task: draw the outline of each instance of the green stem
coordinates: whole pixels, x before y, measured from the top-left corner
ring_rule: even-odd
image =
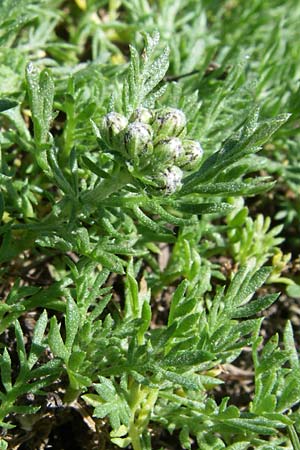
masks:
[[[100,205],[102,201],[108,197],[113,193],[121,189],[131,181],[132,179],[131,175],[128,172],[122,171],[114,175],[108,179],[104,179],[98,186],[82,195],[81,199],[83,204],[91,204],[95,208]]]
[[[147,427],[150,417],[150,415],[154,407],[158,397],[158,394],[159,390],[157,389],[147,389],[148,391],[148,395],[147,397],[136,421],[138,428],[143,430]]]
[[[129,431],[129,433],[128,433],[131,440],[131,443],[134,450],[142,450],[141,443],[140,435],[139,431],[133,422],[130,426]]]
[[[289,426],[288,425],[288,430],[290,439],[294,450],[300,450],[300,443],[298,435],[293,425]]]
[[[12,401],[6,401],[4,400],[1,405],[0,414],[0,423],[3,423],[4,420],[9,413],[13,404],[15,400],[15,399]]]
[[[63,137],[64,143],[61,156],[61,160],[64,164],[67,162],[70,155],[71,150],[73,146],[73,138],[75,127],[75,117],[74,104],[68,104],[67,113],[67,118],[68,118]]]
[[[131,443],[134,450],[142,450],[141,446],[140,435],[139,431],[135,423],[135,416],[136,412],[139,407],[142,400],[141,395],[142,394],[140,385],[133,380],[132,379],[132,384],[130,387],[130,397],[131,412],[132,418],[129,425],[128,434],[131,440]]]
[[[64,403],[71,403],[76,400],[77,400],[79,396],[82,392],[82,390],[73,388],[70,386],[68,386],[65,393],[64,398]]]
[[[140,388],[142,386],[134,382],[131,388],[131,401],[132,419],[129,426],[128,434],[131,440],[132,446],[134,450],[143,450],[143,447],[141,439],[143,433],[147,427],[150,417],[152,411],[157,400],[159,389]],[[136,418],[137,412],[138,414]]]

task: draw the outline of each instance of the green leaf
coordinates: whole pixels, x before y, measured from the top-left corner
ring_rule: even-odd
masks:
[[[111,299],[111,294],[110,294],[101,299],[101,300],[95,307],[91,312],[89,318],[90,316],[90,320],[94,320],[100,316],[100,315],[104,310],[107,305]]]
[[[60,358],[64,361],[67,362],[69,354],[65,346],[62,338],[60,333],[60,329],[58,325],[56,317],[55,316],[51,318],[50,323],[50,328],[48,336],[48,340],[50,348],[54,355]]]
[[[293,446],[294,450],[299,450],[300,448],[300,442],[299,437],[292,423],[288,428],[289,436]]]
[[[138,287],[137,281],[135,279],[129,271],[128,272],[126,278],[126,303],[125,307],[126,313],[126,317],[134,319],[140,317],[140,312],[141,314],[140,307]],[[128,271],[131,265],[131,263],[128,267]],[[133,272],[133,268],[131,268],[132,270]]]
[[[292,298],[296,298],[296,299],[300,298],[300,285],[296,284],[288,285],[286,290],[288,295]]]
[[[85,357],[86,356],[84,351],[73,351],[70,356],[68,363],[68,368],[69,366],[70,370],[74,372],[79,371],[84,361]]]
[[[289,114],[282,114],[277,118],[259,123],[251,123],[252,117],[250,116],[243,129],[237,134],[230,137],[225,143],[222,149],[208,157],[199,170],[187,178],[185,188],[190,190],[201,183],[207,183],[220,175],[225,170],[227,171],[231,166],[241,160],[246,156],[256,152],[259,150],[261,145],[266,142],[273,133],[283,124],[287,121],[290,116]]]
[[[152,231],[158,233],[166,233],[167,230],[165,228],[158,224],[147,216],[137,205],[132,206],[132,210],[135,215],[141,224]]]
[[[5,204],[4,197],[1,191],[0,192],[0,221],[2,221],[2,219],[5,209]],[[0,176],[0,182],[2,181],[1,178],[1,173]]]
[[[4,350],[0,360],[1,378],[2,383],[7,393],[12,389],[11,372],[11,359],[7,349],[8,348],[4,348]]]
[[[73,189],[73,188],[61,170],[57,161],[57,156],[55,151],[53,147],[49,147],[47,153],[47,160],[52,170],[52,172],[54,179],[58,186],[66,195],[75,200],[76,194]]]
[[[27,405],[14,405],[13,407],[13,411],[17,414],[27,415],[28,414],[36,414],[40,409],[39,405],[38,407]]]
[[[177,328],[175,333],[174,334],[175,336],[179,336],[186,333],[190,333],[194,331],[197,327],[199,323],[200,315],[199,313],[194,313],[186,316],[182,318],[177,319]]]
[[[177,367],[192,366],[199,364],[205,361],[210,361],[214,359],[214,355],[210,352],[199,350],[189,351],[173,353],[173,351],[168,355],[164,358],[163,363],[167,366]]]
[[[124,262],[118,257],[113,254],[108,252],[104,250],[101,244],[100,244],[91,252],[90,257],[94,260],[101,263],[104,267],[109,269],[111,272],[115,272],[119,274],[124,274],[124,271],[123,266]]]
[[[44,310],[35,325],[34,332],[30,349],[30,352],[28,358],[28,365],[30,369],[34,366],[44,349],[44,346],[42,346],[42,343],[47,325],[48,321],[47,311],[45,310]]]
[[[180,283],[180,284],[173,295],[169,313],[168,318],[168,327],[172,324],[177,316],[176,312],[177,310],[178,305],[184,300],[185,300],[185,294],[188,287],[188,282],[189,281],[185,280]]]
[[[85,394],[81,397],[87,404],[92,406],[94,407],[101,406],[103,403],[103,401],[99,395],[90,393],[92,394]]]
[[[246,441],[242,441],[244,442],[238,442],[228,446],[227,447],[226,449],[229,450],[247,450],[249,447],[250,442]]]
[[[54,377],[54,378],[58,376],[62,369],[61,363],[62,362],[57,359],[53,359],[43,364],[36,368],[31,370],[30,374],[31,378],[39,378],[47,376]]]
[[[159,353],[161,350],[164,347],[171,337],[173,337],[175,332],[177,328],[177,324],[178,323],[174,322],[172,324],[165,329],[159,330],[158,334],[153,336],[153,344]]]
[[[83,156],[81,157],[84,164],[91,172],[95,174],[100,178],[109,178],[109,174],[103,170],[95,163],[89,158],[87,156]]]
[[[54,83],[48,71],[44,69],[41,73],[33,63],[29,63],[26,69],[26,78],[31,111],[32,111],[32,116],[34,127],[34,133],[35,139],[38,145],[47,142],[49,127],[52,120],[52,111],[54,92]]]
[[[257,179],[251,179],[244,181],[219,182],[204,184],[200,183],[196,185],[189,182],[185,183],[183,187],[180,191],[181,195],[187,194],[191,192],[199,194],[203,197],[210,196],[224,197],[229,196],[240,196],[255,195],[266,191],[270,189],[274,186],[275,182],[269,177],[260,177]]]
[[[45,69],[40,73],[39,86],[39,92],[42,98],[42,122],[43,126],[42,135],[42,140],[46,140],[49,128],[53,118],[52,114],[54,93],[54,83],[49,71]]]
[[[32,119],[34,127],[35,154],[37,163],[45,173],[49,174],[49,166],[47,158],[47,149],[49,146],[49,130],[53,118],[52,113],[54,94],[54,83],[48,70],[44,69],[41,73],[39,70],[31,61],[27,66],[26,71],[26,80],[30,107],[32,114]]]
[[[144,71],[143,75],[144,79],[144,85],[142,91],[142,98],[146,98],[160,82],[163,78],[168,70],[169,64],[169,49],[165,48],[159,57],[155,59],[151,65],[150,65],[146,59],[146,63],[144,66]],[[146,56],[147,54],[147,48],[146,50]]]
[[[20,364],[20,368],[19,377],[22,379],[25,375],[27,372],[28,368],[28,364],[25,347],[23,333],[19,321],[15,321],[15,332],[17,344],[17,352]]]
[[[217,213],[226,214],[232,210],[233,206],[229,204],[224,202],[218,203],[200,203],[199,201],[198,205],[196,202],[192,203],[186,202],[177,202],[176,204],[176,208],[180,211],[185,213],[201,215],[199,214],[210,214]]]
[[[156,89],[166,73],[169,65],[169,49],[165,48],[157,58],[155,55],[155,51],[159,43],[159,33],[155,32],[152,36],[146,33],[144,35],[146,43],[142,58],[140,57],[137,51],[134,47],[130,46],[130,53],[131,57],[128,75],[127,79],[123,86],[122,98],[123,102],[123,109],[128,116],[137,108],[148,103],[153,103],[155,98],[163,93],[164,90]]]
[[[300,374],[299,369],[287,376],[285,380],[283,389],[277,404],[276,410],[279,412],[285,412],[292,407],[300,402]]]
[[[239,314],[237,308],[249,301],[255,292],[266,280],[271,272],[271,267],[263,267],[258,270],[254,271],[256,261],[254,259],[250,259],[247,264],[241,267],[234,277],[228,289],[224,300],[226,307],[222,313],[232,317],[236,317],[235,314]],[[254,303],[253,310],[254,310],[258,307],[259,303]],[[248,306],[245,311],[251,311],[250,305]],[[267,302],[272,300],[272,297],[264,300]]]
[[[69,369],[67,369],[68,377],[69,377],[70,387],[75,390],[80,390],[84,388],[88,387],[92,385],[92,381],[90,378],[79,373],[77,373]]]
[[[172,371],[167,370],[160,368],[159,371],[163,374],[165,378],[173,383],[174,383],[187,389],[196,390],[197,392],[201,386],[200,378],[195,376],[196,375],[182,375]]]
[[[229,419],[223,421],[224,425],[228,426],[235,428],[243,433],[247,431],[252,432],[258,434],[273,435],[276,433],[276,429],[278,425],[283,427],[283,425],[277,422],[262,418],[235,418]]]
[[[8,444],[7,441],[6,441],[2,438],[0,438],[0,450],[6,450],[8,448]],[[0,421],[0,426],[2,426],[6,424],[2,424]]]
[[[266,142],[286,121],[290,118],[291,114],[286,113],[284,114],[280,114],[278,117],[262,121],[256,126],[253,135],[251,132],[251,136],[248,142],[248,146],[260,146]]]
[[[272,352],[272,354],[263,360],[259,366],[258,371],[257,369],[257,374],[261,374],[267,371],[268,371],[271,367],[273,371],[274,369],[282,367],[282,366],[288,359],[288,352],[277,349],[276,351]]]
[[[116,391],[114,385],[111,381],[104,377],[99,377],[101,382],[99,385],[98,383],[94,385],[96,390],[100,396],[100,400],[103,399],[104,403],[96,406],[94,413],[94,416],[98,417],[103,418],[108,416],[112,427],[114,430],[118,430],[120,428],[121,424],[128,425],[131,411],[129,406],[123,394]],[[92,399],[93,403],[94,403],[95,399]]]
[[[73,344],[76,336],[80,325],[80,316],[79,311],[77,305],[70,295],[68,293],[67,298],[66,313],[66,317],[65,321],[66,331],[65,348],[69,356],[71,355]]]
[[[102,376],[99,376],[99,379],[100,383],[95,384],[95,388],[97,392],[103,400],[107,401],[111,401],[115,400],[116,390],[112,381]]]
[[[13,108],[19,104],[14,100],[12,100],[3,98],[1,99],[0,100],[0,113],[10,109]]]
[[[284,331],[284,335],[283,337],[285,350],[289,353],[289,359],[290,365],[293,370],[300,369],[300,364],[295,342],[292,326],[291,322],[287,321]]]
[[[276,301],[279,296],[279,294],[270,294],[253,301],[252,301],[246,305],[239,308],[235,310],[232,317],[235,318],[243,318],[251,316],[261,311],[265,310]]]

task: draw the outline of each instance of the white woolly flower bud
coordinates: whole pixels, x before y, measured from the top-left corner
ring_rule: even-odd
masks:
[[[128,125],[124,135],[124,142],[125,148],[130,158],[134,159],[141,156],[151,153],[153,148],[152,141],[153,132],[150,126],[144,123],[136,121]]]
[[[140,122],[147,124],[151,124],[151,123],[153,120],[153,112],[148,109],[143,107],[139,107],[133,112],[131,117],[131,121],[135,121]]]
[[[165,136],[172,136],[176,137],[185,135],[186,119],[185,114],[181,110],[173,108],[164,108],[156,113],[155,119],[152,125],[154,130],[158,135]]]
[[[164,164],[172,165],[178,160],[184,156],[184,149],[182,143],[180,139],[175,137],[163,139],[156,144],[154,148],[154,154],[157,159],[157,162]]]
[[[178,162],[178,165],[183,169],[188,171],[197,169],[202,158],[203,154],[203,150],[199,142],[189,139],[185,139],[187,140],[183,140],[182,144],[184,149],[184,153],[183,155]]]
[[[162,173],[162,177],[161,182],[162,180],[163,185],[162,187],[165,193],[169,195],[172,194],[181,189],[182,185],[183,172],[180,168],[176,166],[172,166],[171,168],[167,169]]]
[[[128,121],[126,117],[116,112],[111,112],[106,115],[103,118],[100,126],[100,130],[101,136],[103,140],[108,146],[113,147],[119,144],[120,139],[119,138],[120,133],[127,127]]]

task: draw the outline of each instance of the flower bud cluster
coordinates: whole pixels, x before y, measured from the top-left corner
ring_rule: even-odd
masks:
[[[134,176],[140,178],[145,182],[149,181],[149,185],[154,186],[168,194],[172,194],[181,188],[184,172],[193,171],[198,168],[202,158],[203,151],[199,142],[186,138],[186,127],[187,123],[185,115],[181,110],[173,108],[164,108],[154,111],[141,107],[134,111],[129,120],[119,113],[111,112],[103,117],[100,127],[101,137],[109,148],[122,154],[126,161],[128,168]]]

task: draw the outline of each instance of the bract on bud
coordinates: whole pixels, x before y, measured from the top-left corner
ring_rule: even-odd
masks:
[[[162,173],[162,177],[161,180],[163,185],[162,187],[165,193],[169,195],[172,194],[181,189],[182,185],[183,172],[180,168],[176,166],[172,166],[171,168],[167,169]]]
[[[136,122],[141,122],[147,124],[151,124],[151,123],[153,120],[153,112],[148,109],[143,107],[139,107],[141,108],[138,108],[133,112],[130,120]]]
[[[202,158],[203,154],[203,150],[199,142],[198,142],[194,140],[186,139],[187,140],[183,140],[182,144],[184,149],[184,151],[183,155],[178,162],[178,165],[183,169],[188,171],[197,169]]]
[[[101,136],[103,140],[108,146],[113,147],[119,144],[119,134],[126,128],[128,123],[127,118],[120,114],[116,112],[111,112],[106,115],[103,118],[100,126],[100,130]]]
[[[185,126],[186,128],[186,119],[185,115],[181,110],[173,108],[165,108],[158,111],[152,125],[155,133],[162,136],[172,136],[176,137],[183,136],[186,131]]]
[[[153,134],[152,130],[150,126],[144,123],[136,121],[128,125],[124,135],[124,145],[127,152],[130,158],[134,159],[145,155],[151,152],[153,147],[152,144],[152,138]]]
[[[158,162],[163,164],[172,165],[178,160],[183,157],[184,153],[184,149],[182,143],[180,139],[175,137],[163,139],[156,144],[154,148],[154,154]]]

